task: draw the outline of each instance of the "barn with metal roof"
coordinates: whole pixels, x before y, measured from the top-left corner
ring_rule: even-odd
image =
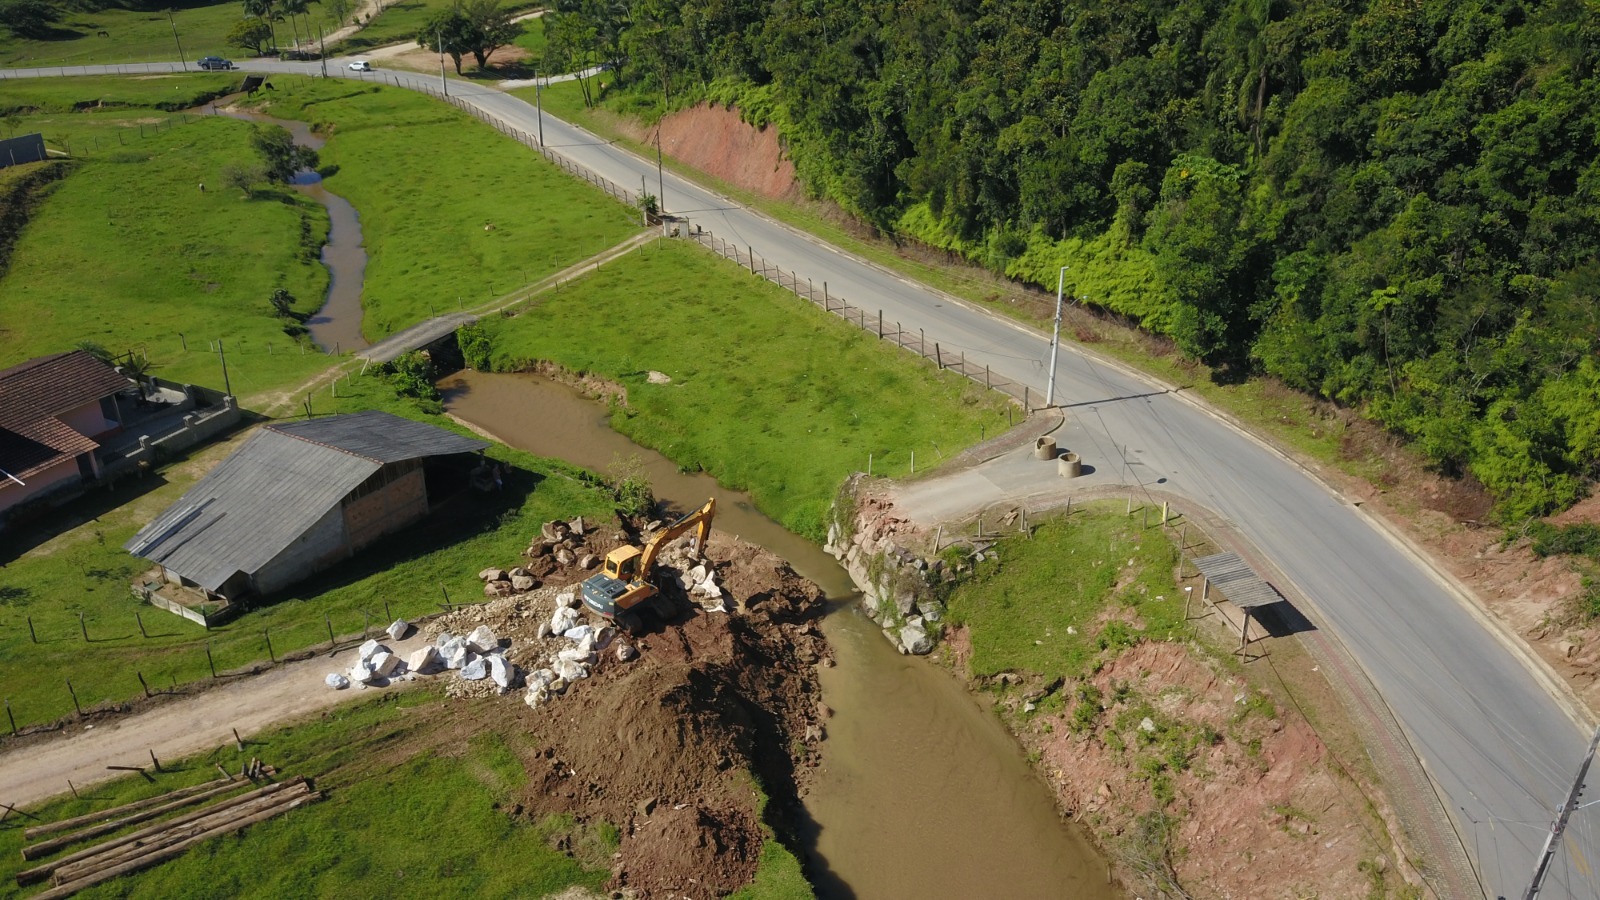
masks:
[[[123,546],[130,552],[160,565],[167,583],[185,585],[228,600],[270,594],[350,556],[385,535],[426,516],[429,509],[427,468],[450,461],[466,467],[488,443],[377,410],[266,426]]]

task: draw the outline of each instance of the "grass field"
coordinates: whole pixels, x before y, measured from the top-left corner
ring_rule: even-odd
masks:
[[[196,106],[236,89],[244,77],[236,73],[201,73],[192,75],[96,76],[62,78],[6,79],[0,82],[0,115],[15,113],[72,113],[84,107],[135,107],[155,109],[171,112]],[[6,128],[7,133],[24,130],[29,123],[25,121]]]
[[[980,564],[974,577],[959,586],[949,601],[950,621],[969,628],[972,644],[971,673],[980,676],[1009,670],[1077,679],[1089,674],[1105,648],[1114,652],[1138,639],[1160,640],[1185,634],[1183,592],[1175,583],[1176,549],[1162,529],[1148,529],[1113,504],[1076,509],[1070,517],[1047,520],[1038,525],[1031,540],[1018,536],[1002,540],[997,559]]]
[[[54,821],[216,778],[215,762],[236,772],[251,756],[260,756],[287,774],[311,776],[327,799],[252,827],[241,835],[213,839],[177,859],[130,878],[122,878],[79,895],[88,898],[276,898],[296,896],[375,896],[423,891],[485,897],[544,896],[577,884],[595,890],[608,878],[609,854],[615,849],[614,831],[552,816],[536,823],[514,819],[501,808],[527,780],[523,764],[507,741],[489,732],[430,751],[417,748],[439,743],[436,720],[461,714],[459,701],[444,701],[435,691],[417,690],[333,709],[317,720],[257,737],[241,752],[229,745],[208,755],[179,762],[163,761],[164,772],[152,783],[133,777],[84,791],[85,799],[62,798],[35,812]],[[22,830],[15,815],[0,831],[0,879],[14,885],[14,873],[37,863],[21,861]],[[569,835],[588,867],[551,846],[556,834]]]
[[[365,275],[364,328],[369,338],[379,338],[435,314],[471,306],[543,277],[619,243],[637,232],[636,212],[566,174],[536,154],[464,114],[413,92],[351,82],[309,82],[265,109],[269,114],[332,125],[332,138],[323,150],[323,163],[339,166],[327,187],[350,201],[360,212],[369,264]]]
[[[687,470],[703,469],[726,486],[750,491],[760,508],[792,531],[821,541],[824,513],[841,478],[866,467],[871,453],[877,475],[909,475],[912,452],[924,469],[1005,427],[1007,408],[1001,397],[952,374],[941,372],[687,242],[666,241],[588,276],[556,294],[548,294],[515,319],[489,319],[483,326],[493,346],[493,368],[515,371],[531,360],[552,360],[572,370],[594,373],[627,386],[629,406],[612,417],[613,428],[659,450]],[[648,384],[650,369],[671,375],[671,385]]]
[[[234,390],[245,393],[305,378],[326,363],[315,352],[304,354],[284,333],[267,300],[277,286],[289,289],[304,312],[319,307],[328,277],[317,256],[327,225],[323,208],[286,189],[263,189],[250,199],[222,187],[221,171],[226,165],[254,163],[249,124],[224,118],[177,115],[128,105],[93,112],[23,115],[21,128],[40,128],[51,145],[71,146],[80,159],[71,175],[54,185],[19,236],[0,286],[0,360],[14,361],[68,349],[87,339],[115,351],[143,347],[163,377],[221,387],[220,367],[207,341],[222,338],[229,350]],[[74,95],[100,98],[109,87],[103,78],[43,87],[21,80],[0,82],[0,106],[23,104],[56,107]],[[218,89],[217,76],[128,80],[116,95],[119,103],[156,102],[177,93],[190,98]]]
[[[482,599],[476,573],[489,564],[506,565],[517,558],[544,520],[581,514],[604,520],[612,508],[608,493],[568,466],[498,447],[490,452],[516,469],[504,494],[468,495],[338,567],[275,596],[271,604],[209,630],[134,600],[128,579],[149,567],[120,549],[129,537],[190,487],[206,461],[218,460],[232,447],[212,447],[193,464],[182,463],[106,494],[97,491],[31,528],[7,535],[8,545],[0,553],[0,682],[21,726],[50,721],[74,710],[62,678],[69,676],[83,706],[141,696],[138,672],[154,687],[199,681],[210,677],[205,648],[209,645],[219,672],[268,659],[265,630],[277,655],[328,642],[326,615],[338,635],[358,634],[369,619],[379,628],[389,615],[410,617],[437,610],[444,589],[455,603]],[[318,414],[382,407],[454,428],[448,421],[420,414],[410,402],[396,400],[388,384],[370,376],[340,383],[338,401],[323,391],[313,403]],[[78,622],[80,612],[91,641],[85,642]],[[150,637],[141,637],[136,612]],[[30,639],[29,620],[39,643]]]
[[[400,0],[385,3],[381,12],[367,23],[360,31],[335,46],[329,45],[329,54],[350,55],[365,49],[415,41],[421,28],[436,12],[450,8],[456,0]],[[501,9],[518,11],[536,8],[542,4],[534,0],[502,0]],[[470,63],[471,57],[464,57],[464,66]]]
[[[113,6],[97,11],[70,10],[56,26],[53,38],[41,40],[19,38],[0,30],[0,66],[21,67],[52,65],[81,65],[178,60],[179,54],[173,31],[175,26],[184,56],[192,65],[200,56],[217,55],[228,57],[241,51],[226,46],[225,37],[244,14],[237,0],[222,2],[196,2],[192,0],[178,0],[148,9],[130,9]],[[170,22],[166,11],[169,6],[174,11]],[[286,37],[281,41],[286,47],[291,41]]]

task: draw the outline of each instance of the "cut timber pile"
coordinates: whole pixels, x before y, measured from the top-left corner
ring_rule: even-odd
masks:
[[[49,879],[52,888],[34,896],[41,898],[66,897],[103,882],[175,858],[205,840],[239,830],[323,797],[301,776],[287,781],[268,785],[130,833],[17,874],[20,887]],[[72,834],[46,843],[56,848],[85,839],[88,833],[101,834],[158,813],[154,809],[145,814],[95,826],[81,834]],[[212,784],[206,790],[179,801],[156,808],[162,811],[191,803],[244,784]]]

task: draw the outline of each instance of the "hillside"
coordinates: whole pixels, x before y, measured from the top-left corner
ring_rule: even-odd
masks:
[[[1233,379],[1260,373],[1364,412],[1417,445],[1443,474],[1477,477],[1497,496],[1507,521],[1566,507],[1583,495],[1600,459],[1600,366],[1595,359],[1600,201],[1595,71],[1600,25],[1586,3],[1286,0],[1162,0],[1133,4],[993,2],[867,3],[827,9],[801,4],[575,5],[547,23],[555,56],[575,48],[626,61],[606,101],[633,112],[710,100],[737,104],[748,118],[775,126],[804,185],[881,229],[958,251],[1009,276],[1053,288],[1062,265],[1073,293],[1140,322]]]

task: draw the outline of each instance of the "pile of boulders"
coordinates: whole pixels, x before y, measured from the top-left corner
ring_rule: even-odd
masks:
[[[659,555],[656,565],[676,574],[676,581],[690,600],[709,612],[726,612],[726,590],[712,564],[703,554],[703,548],[695,549],[692,536],[685,535],[667,545]]]
[[[559,648],[526,676],[527,689],[524,700],[531,707],[536,707],[564,693],[571,684],[589,677],[591,670],[599,661],[599,652],[615,644],[615,655],[621,663],[637,658],[638,651],[626,640],[619,640],[617,629],[605,624],[593,625],[586,622],[575,592],[567,591],[555,596],[555,609],[549,621],[539,623],[536,635],[539,639],[560,638],[571,645]]]
[[[368,639],[358,649],[357,658],[346,673],[330,673],[324,681],[330,688],[343,689],[355,684],[366,686],[381,686],[397,680],[409,680],[418,675],[430,675],[446,671],[457,671],[461,682],[487,681],[503,693],[517,682],[521,672],[505,658],[511,642],[502,642],[488,626],[480,625],[464,638],[444,631],[437,635],[435,643],[421,647],[404,660],[376,639]],[[413,627],[403,620],[397,620],[385,631],[393,641],[402,640]]]
[[[592,569],[599,563],[599,557],[586,546],[586,537],[593,532],[581,516],[570,521],[557,520],[546,522],[524,553],[526,560],[524,564],[508,569],[492,567],[481,570],[477,575],[484,584],[484,595],[492,599],[530,591],[540,587],[545,579],[560,569],[576,566],[584,570]]]

